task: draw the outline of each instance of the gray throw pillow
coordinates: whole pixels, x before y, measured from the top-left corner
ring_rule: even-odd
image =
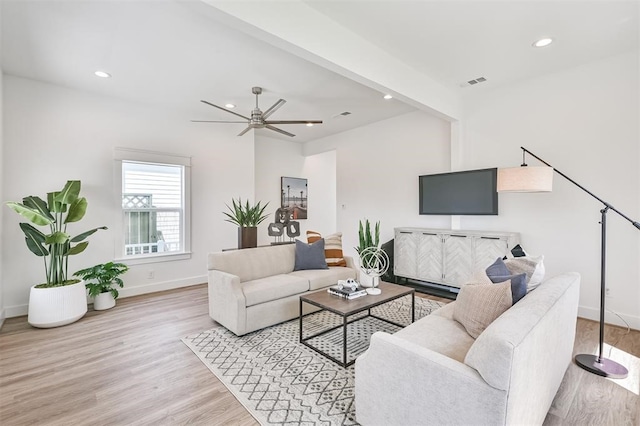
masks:
[[[508,268],[505,263],[501,258],[497,258],[495,262],[486,268],[486,272],[490,279],[493,276],[505,276],[512,275],[511,271]],[[502,281],[498,281],[492,280],[495,283]]]
[[[494,283],[502,283],[505,281],[510,280],[511,284],[512,298],[513,305],[514,304],[527,294],[527,277],[526,273],[514,274],[509,270],[505,263],[501,258],[497,258],[495,262],[486,269],[487,276]]]
[[[323,238],[311,244],[307,244],[299,240],[296,240],[295,257],[295,262],[294,271],[314,269],[328,269],[325,257],[325,242]]]

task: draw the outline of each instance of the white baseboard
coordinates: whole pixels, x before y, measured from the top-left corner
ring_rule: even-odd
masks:
[[[589,307],[579,306],[578,311],[578,317],[585,318],[599,322],[600,317],[600,313],[599,309]],[[640,317],[617,313],[619,315],[628,323],[629,327],[636,330],[640,330]],[[605,323],[619,326],[627,328],[627,325],[614,314],[608,311],[605,311]]]
[[[4,323],[6,317],[5,316],[5,309],[1,309],[0,312],[0,331]]]
[[[28,306],[29,305],[25,304],[24,305],[20,305],[5,307],[4,312],[6,316],[4,317],[7,318],[11,318],[20,316],[24,316],[28,314]]]
[[[152,283],[140,286],[130,287],[125,286],[125,287],[119,290],[120,298],[123,298],[152,293],[196,285],[206,283],[208,278],[205,274],[201,276],[190,277],[177,280]]]
[[[162,291],[180,288],[205,283],[207,282],[207,276],[205,275],[200,276],[185,278],[177,280],[152,283],[140,286],[130,287],[125,287],[119,290],[120,298],[123,298],[152,293]],[[6,307],[5,306],[4,312],[6,318],[10,318],[27,315],[28,313],[28,304]],[[3,321],[5,317],[1,317]]]

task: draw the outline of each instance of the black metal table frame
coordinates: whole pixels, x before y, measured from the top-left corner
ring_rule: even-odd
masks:
[[[383,301],[364,307],[362,309],[346,314],[312,301],[299,299],[299,326],[300,342],[306,346],[341,366],[345,368],[355,363],[356,358],[347,362],[347,326],[352,323],[370,317],[380,320],[399,327],[404,328],[407,324],[402,324],[371,314],[371,309],[406,296],[410,294],[412,299],[411,312],[411,323],[415,322],[415,292],[410,292],[412,293],[399,295],[391,299],[387,299]],[[303,318],[309,315],[315,314],[321,311],[312,312],[303,315],[303,302],[333,313],[342,317],[343,320],[341,324],[315,334],[303,338]],[[343,327],[343,361],[336,358],[307,342],[309,340],[340,328]],[[367,315],[348,321],[348,317],[365,311],[368,311]]]

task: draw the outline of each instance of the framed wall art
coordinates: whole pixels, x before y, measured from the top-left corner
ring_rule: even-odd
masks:
[[[290,218],[292,220],[308,219],[308,202],[307,179],[303,178],[281,177],[281,208],[289,210]]]

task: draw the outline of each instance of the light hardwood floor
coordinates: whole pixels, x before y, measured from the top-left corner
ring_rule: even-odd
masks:
[[[257,425],[254,419],[185,345],[179,340],[188,334],[217,326],[208,316],[206,285],[199,285],[182,289],[118,300],[118,306],[110,311],[90,312],[81,320],[69,326],[45,330],[35,329],[26,324],[26,317],[8,319],[0,332],[0,425],[175,425],[192,424],[215,425]],[[612,327],[607,333],[607,341],[625,353],[615,351],[610,357],[624,362],[631,370],[630,377],[623,381],[608,380],[585,372],[572,364],[546,420],[545,425],[640,425],[640,400],[638,396],[640,384],[640,333]],[[597,323],[579,319],[575,349],[579,352],[590,352],[597,347]]]

